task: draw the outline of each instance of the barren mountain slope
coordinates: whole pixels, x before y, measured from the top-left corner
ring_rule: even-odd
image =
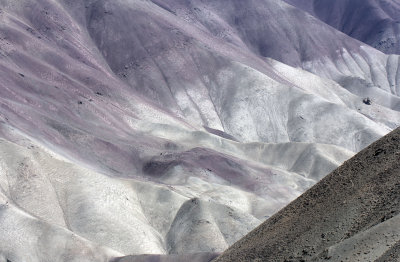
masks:
[[[379,103],[383,103],[387,106],[399,110],[399,98],[391,96],[399,93],[399,56],[388,56],[338,31],[303,11],[281,1],[265,0],[255,0],[247,1],[231,0],[223,2],[214,0],[201,1],[193,0],[189,1],[173,0],[167,3],[157,0],[152,0],[173,14],[202,30],[210,33],[223,41],[227,41],[243,50],[248,50],[262,57],[269,57],[289,65],[299,67],[323,77],[333,79],[352,92],[358,95],[370,95]],[[337,1],[329,1],[328,7]]]
[[[361,73],[360,86],[352,84],[352,77],[346,78],[352,88],[350,92],[334,81],[291,66],[291,60],[276,61],[273,52],[266,58],[254,48],[254,37],[235,29],[229,39],[203,23],[211,16],[216,28],[233,28],[229,22],[242,7],[239,1],[228,1],[225,15],[216,1],[170,1],[170,7],[158,2],[139,0],[78,1],[56,0],[21,1],[0,0],[0,163],[1,225],[0,258],[12,261],[69,261],[73,258],[89,261],[106,260],[116,256],[150,254],[180,254],[203,252],[221,252],[267,218],[294,199],[351,156],[400,124],[400,114],[397,110],[397,93],[385,85],[364,89],[362,82],[398,81],[394,77],[397,56],[391,57],[393,63],[380,67],[388,57],[369,47],[365,49],[368,54],[376,54],[364,63],[367,74]],[[249,9],[264,14],[278,12],[290,22],[280,25],[269,19],[263,28],[250,19],[243,28],[254,27],[256,35],[269,25],[287,30],[293,24],[302,23],[310,29],[299,33],[305,40],[290,38],[291,43],[304,43],[307,48],[315,49],[308,31],[321,30],[332,44],[322,53],[312,51],[316,60],[345,46],[350,50],[359,50],[361,43],[350,38],[280,1],[249,1]],[[364,93],[381,94],[373,97],[372,105],[363,104]],[[332,72],[329,62],[321,63],[317,69]],[[279,45],[287,41],[272,32]],[[192,16],[200,8],[203,15]],[[296,59],[302,56],[297,48]]]
[[[391,133],[360,152],[356,156],[349,160],[301,196],[232,246],[215,261],[322,261],[373,261],[385,255],[400,239],[399,225],[400,221],[399,191],[400,183],[399,177],[400,167],[400,128]]]
[[[340,0],[336,1],[322,0],[284,0],[287,2],[310,13],[328,24],[344,33],[369,45],[387,54],[400,54],[400,1],[396,0],[381,0],[377,1],[371,0]]]
[[[121,258],[117,258],[111,262],[189,262],[187,261],[196,262],[209,262],[218,255],[215,253],[197,253],[199,254],[183,255],[147,255],[133,256],[129,256]]]
[[[286,74],[274,68],[280,65],[261,58],[267,56],[291,65],[299,65],[324,77],[330,77],[359,97],[359,101],[370,95],[374,104],[397,110],[400,101],[396,94],[398,57],[394,56],[386,67],[388,57],[368,47],[362,47],[360,42],[354,40],[282,2],[270,1],[249,1],[244,7],[241,1],[230,1],[222,9],[219,2],[175,1],[156,5],[148,2],[138,1],[129,2],[121,1],[98,1],[86,9],[86,27],[113,71],[140,93],[184,117],[197,124],[223,130],[242,141],[284,142],[291,141],[316,141],[310,137],[299,139],[292,131],[305,127],[298,121],[291,121],[292,111],[302,112],[297,102],[304,93],[304,86],[310,86],[309,81],[296,89],[286,88],[297,84],[297,76],[287,80]],[[344,89],[322,97],[330,102],[339,103],[335,96],[343,100]],[[394,123],[384,123],[393,128],[397,126],[398,112],[395,117],[386,117],[386,119],[396,119]],[[266,54],[261,54],[256,46],[267,45]],[[294,93],[286,103],[281,94]],[[243,23],[231,25],[231,21],[243,17]],[[287,36],[280,34],[278,30],[296,32]],[[303,100],[316,104],[313,97],[306,96]],[[258,87],[268,85],[270,92],[266,92]],[[312,126],[316,133],[323,134],[318,126]],[[299,30],[292,27],[301,24],[306,30]],[[318,142],[333,143],[321,137]],[[309,58],[304,58],[303,52],[310,52]],[[296,123],[285,128],[285,122]],[[126,43],[132,43],[133,48],[126,48]],[[316,86],[310,93],[320,92]],[[212,27],[203,21],[212,21]],[[347,149],[358,150],[364,146]],[[339,144],[346,147],[352,143]],[[346,52],[352,55],[349,61]],[[289,44],[288,50],[281,48]],[[329,106],[320,104],[320,108]],[[256,93],[257,97],[248,95]],[[271,27],[277,30],[268,31]]]

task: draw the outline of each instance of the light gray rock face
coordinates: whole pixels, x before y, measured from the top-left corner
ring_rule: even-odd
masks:
[[[398,57],[385,55],[337,31],[302,11],[280,1],[223,1],[68,0],[0,0],[0,197],[3,204],[0,210],[0,261],[105,261],[122,256],[146,254],[181,255],[202,252],[221,252],[265,219],[272,215],[354,154],[400,124]],[[362,103],[366,96],[370,97],[371,105]]]

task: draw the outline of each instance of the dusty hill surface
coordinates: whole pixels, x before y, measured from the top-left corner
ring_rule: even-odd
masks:
[[[216,253],[199,253],[197,254],[175,255],[147,255],[129,256],[115,259],[110,262],[190,262],[209,262],[219,255]]]
[[[372,0],[337,0],[333,1],[329,0],[284,0],[287,2],[306,11],[335,28],[354,38],[364,42],[385,53],[390,54],[400,54],[400,0],[382,0],[378,1]]]
[[[380,261],[388,261],[383,258],[397,256],[400,233],[399,227],[400,199],[400,128],[391,133],[362,151],[341,166],[285,208],[276,214],[231,247],[218,258],[216,262],[231,261],[353,261],[373,261],[382,257]]]
[[[389,56],[333,28],[307,13],[280,0],[167,0],[0,0],[0,260],[17,262],[68,261],[106,261],[111,258],[142,254],[159,255],[182,255],[200,252],[222,252],[356,153],[400,125],[400,56]],[[371,102],[363,102],[368,95]]]

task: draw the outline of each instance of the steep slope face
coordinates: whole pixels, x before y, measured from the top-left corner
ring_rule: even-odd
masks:
[[[306,11],[335,28],[346,34],[367,44],[387,54],[400,54],[400,1],[396,0],[384,0],[376,1],[370,0],[364,1],[342,0],[338,1],[320,0],[307,1],[301,0],[284,0],[297,7]]]
[[[147,253],[158,254],[223,250],[258,224],[260,220],[273,213],[314,183],[320,177],[349,157],[353,152],[335,146],[312,144],[281,144],[281,151],[292,155],[294,160],[309,151],[313,152],[305,164],[288,161],[284,162],[270,156],[275,149],[261,143],[249,144],[239,143],[208,133],[199,126],[204,123],[191,119],[190,114],[182,120],[181,113],[162,109],[145,96],[117,78],[102,55],[97,49],[79,18],[80,11],[67,11],[64,6],[52,1],[25,2],[3,1],[1,17],[2,48],[1,67],[1,135],[4,139],[1,146],[2,186],[4,204],[35,216],[43,225],[32,232],[32,222],[20,227],[21,232],[30,236],[20,245],[13,244],[21,233],[14,230],[14,224],[3,223],[4,238],[0,247],[2,256],[12,261],[37,260],[66,261],[86,245],[105,259],[111,256]],[[367,136],[354,147],[359,147],[389,130],[360,115],[358,130]],[[45,232],[51,231],[53,225],[63,227],[66,231],[55,238],[35,241]],[[36,243],[48,247],[50,243],[61,243],[54,250],[60,256],[36,250]],[[1,213],[9,221],[18,221],[18,212],[5,212]],[[83,240],[64,249],[63,242],[70,243],[75,235]],[[81,255],[88,260],[96,260],[89,250]],[[181,231],[180,224],[189,225],[193,232]],[[323,166],[314,165],[314,157],[327,164]],[[365,132],[360,129],[366,127],[361,123],[370,123],[371,129]],[[229,227],[235,227],[239,233],[230,234]],[[146,84],[134,86],[148,88]],[[217,55],[225,62],[230,60]]]
[[[400,155],[400,128],[376,142],[349,160],[293,202],[235,244],[214,261],[320,261],[324,260],[335,261],[373,261],[394,252],[395,245],[400,239],[399,223],[400,201],[399,189]]]
[[[330,108],[331,104],[312,95],[321,96],[317,87],[310,91],[309,82],[293,88],[292,83],[297,84],[296,79],[286,79],[285,74],[280,74],[267,62],[262,60],[250,45],[256,44],[250,36],[236,33],[235,39],[242,37],[249,40],[248,49],[239,43],[231,44],[211,29],[205,28],[202,22],[209,17],[208,12],[214,12],[220,17],[212,24],[229,29],[226,20],[230,19],[243,8],[233,0],[228,6],[234,8],[225,14],[218,14],[219,10],[226,10],[212,1],[207,1],[206,8],[199,2],[187,3],[171,2],[169,7],[163,8],[150,2],[98,1],[87,8],[88,30],[114,72],[140,93],[151,98],[161,106],[166,106],[175,113],[187,119],[192,123],[222,130],[242,141],[284,142],[293,141],[332,143],[356,151],[369,144],[361,142],[349,148],[354,142],[332,139],[339,130],[332,130],[332,135],[320,131],[320,124],[310,125],[297,121],[291,121],[294,114],[299,118],[307,104],[321,108]],[[317,31],[312,27],[318,27],[326,36],[320,46],[326,46],[323,53],[313,52],[313,58],[320,58],[347,44],[342,35],[322,23],[315,25],[309,21],[311,31]],[[262,9],[254,2],[250,2],[249,10],[261,10],[260,16],[266,16],[279,10],[292,24],[302,24],[302,12],[299,19],[290,20],[292,10],[283,3],[278,4],[272,2],[263,2]],[[247,18],[254,19],[243,25],[246,29],[254,27],[253,35],[264,35],[263,41],[273,41],[257,25],[254,15],[242,15]],[[384,106],[390,108],[397,108],[397,97],[382,91],[381,97],[373,102],[381,101]],[[343,105],[341,98],[350,95],[339,90],[322,98],[339,105]],[[356,122],[344,121],[345,129],[357,130],[359,125],[369,125],[359,118]],[[349,115],[348,111],[335,105],[333,111],[345,119],[355,117]],[[276,51],[284,42],[293,43],[292,39],[283,38],[275,32],[269,32],[276,35]],[[186,12],[192,12],[192,6],[205,9],[197,16],[187,19]],[[315,46],[306,43],[312,42],[306,35],[304,43],[297,38],[297,42],[305,44],[304,50],[315,50]],[[265,22],[277,28],[291,26],[286,22],[281,24],[272,19]],[[295,130],[304,129],[305,136],[300,138]],[[265,49],[272,53],[264,54],[274,58],[273,47]],[[390,127],[397,126],[398,112],[395,117],[387,117],[396,121]],[[315,138],[309,133],[318,133],[327,137]],[[347,42],[354,48],[359,48],[352,40]],[[133,48],[124,47],[125,43],[133,43]],[[306,85],[312,96],[303,90]],[[377,137],[368,130],[368,136]],[[292,64],[286,58],[281,61]],[[370,126],[374,131],[381,128]],[[296,52],[297,48],[292,47],[292,52]],[[287,54],[279,51],[275,54]],[[331,117],[325,114],[324,119]],[[294,94],[287,97],[287,93]],[[333,45],[327,44],[333,41]],[[295,64],[303,62],[299,60]],[[310,118],[319,119],[315,116]],[[299,57],[295,55],[289,57]]]
[[[115,259],[111,262],[185,262],[189,261],[194,262],[209,262],[216,257],[217,257],[217,253],[198,253],[200,254],[182,255],[171,255],[167,256],[153,255],[129,256]]]
[[[50,89],[41,95],[42,101],[46,95],[55,108],[59,108],[54,99],[66,89],[61,85],[74,85],[76,92],[69,90],[64,95],[68,97],[67,103],[77,111],[74,118],[81,116],[97,119],[101,113],[100,122],[110,123],[112,113],[113,125],[123,130],[129,129],[123,122],[131,122],[134,115],[144,119],[143,111],[158,111],[144,102],[149,99],[190,123],[198,127],[204,125],[224,131],[243,141],[282,142],[315,142],[338,145],[356,152],[399,124],[399,114],[390,110],[376,108],[375,102],[372,110],[366,110],[361,100],[328,82],[325,88],[310,85],[310,81],[303,81],[301,86],[297,86],[297,78],[308,76],[299,71],[293,72],[291,79],[285,79],[277,70],[250,53],[244,53],[207,34],[198,35],[191,43],[185,40],[189,31],[200,32],[196,27],[191,27],[171,14],[149,3],[139,1],[126,3],[97,1],[92,5],[88,4],[70,15],[60,6],[45,3],[31,7],[29,3],[20,2],[17,8],[10,2],[10,13],[2,12],[5,21],[3,25],[7,36],[4,40],[4,77],[7,83],[20,98],[26,96],[20,84],[30,85],[31,92],[36,92],[43,83],[35,80],[44,79]],[[298,121],[309,112],[317,112],[310,107],[326,108],[318,112],[333,111],[339,118],[330,113],[311,121]],[[38,19],[26,18],[26,26],[14,20],[15,15],[23,17],[32,9],[49,14]],[[331,133],[321,132],[324,124],[319,119],[328,118],[333,122],[343,118],[345,127],[338,128],[332,125]],[[358,134],[360,139],[338,140],[343,128]],[[121,45],[129,43],[134,47],[144,50],[137,38],[147,45],[148,52],[136,51]],[[114,72],[122,76],[129,86],[112,76],[107,62]],[[182,122],[165,113],[163,119],[185,126]],[[92,44],[89,34],[101,45],[102,55]],[[88,32],[80,23],[86,24],[86,14],[90,24]],[[385,122],[386,127],[374,123],[367,118]],[[104,19],[104,23],[96,34],[96,24]],[[129,120],[117,123],[118,114]],[[149,35],[157,35],[158,42],[153,43]],[[111,11],[101,11],[106,2]],[[177,29],[183,37],[175,37]],[[16,94],[4,94],[3,97],[12,97]],[[23,41],[30,44],[21,45],[16,41]],[[152,31],[153,26],[157,28],[159,34]],[[61,119],[66,123],[64,110]],[[137,25],[138,31],[130,30]],[[173,39],[168,42],[163,37]],[[90,46],[79,50],[81,46]],[[73,127],[80,121],[74,121]],[[50,29],[43,29],[44,24]],[[68,23],[74,26],[67,28]],[[100,104],[108,104],[105,108]],[[359,114],[360,109],[365,116]],[[18,56],[23,51],[24,56]],[[286,95],[293,92],[293,96]]]
[[[251,47],[253,41],[241,40],[246,35],[234,32],[232,41],[202,25],[205,16],[196,18],[187,14],[187,0],[177,9],[154,1],[71,1],[55,0],[21,1],[1,0],[0,22],[0,182],[3,202],[14,212],[4,211],[4,237],[0,243],[0,255],[12,261],[36,260],[69,261],[68,257],[80,252],[79,245],[87,247],[81,256],[93,261],[96,251],[102,259],[133,254],[175,254],[223,251],[250,230],[295,198],[352,155],[400,124],[400,116],[395,103],[365,105],[360,96],[351,93],[335,82],[262,56]],[[41,226],[32,231],[32,223],[23,223],[17,232],[12,221],[18,221],[21,213],[31,215]],[[287,17],[291,7],[282,2],[276,3],[264,1],[262,10],[267,10],[267,4]],[[50,243],[60,243],[54,250],[59,256],[43,252]],[[222,15],[214,23],[217,28],[228,26]],[[58,231],[60,226],[61,233],[42,240],[43,232]],[[19,244],[20,231],[31,236]],[[231,11],[241,6],[232,1],[227,4]],[[37,252],[36,243],[44,247]],[[251,8],[258,9],[253,0]],[[336,46],[347,45],[339,41]],[[340,33],[329,28],[335,35]],[[30,246],[28,251],[21,246]]]
[[[364,87],[356,87],[365,91],[367,85],[379,95],[380,88],[384,90],[385,104],[394,104],[398,111],[398,98],[390,96],[399,93],[399,60],[397,56],[387,56],[338,31],[308,14],[281,1],[264,0],[260,1],[244,1],[231,0],[223,3],[219,1],[185,1],[175,0],[169,2],[167,8],[179,17],[201,29],[206,30],[218,38],[231,43],[243,49],[247,48],[252,52],[262,57],[270,57],[289,65],[299,67],[324,77],[332,79],[340,83],[347,78],[365,81]],[[355,84],[347,84],[343,87],[349,88]],[[330,5],[336,2],[330,1]],[[152,1],[158,3],[161,1]],[[166,6],[165,2],[162,6]]]

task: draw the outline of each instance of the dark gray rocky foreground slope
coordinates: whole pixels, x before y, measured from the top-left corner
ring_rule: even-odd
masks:
[[[400,241],[399,241],[386,252],[378,259],[374,262],[396,262],[400,260]]]
[[[255,261],[376,261],[397,261],[399,250],[398,245],[400,237],[400,130],[399,128],[365,149],[349,160],[285,208],[276,214],[231,247],[214,262]]]

